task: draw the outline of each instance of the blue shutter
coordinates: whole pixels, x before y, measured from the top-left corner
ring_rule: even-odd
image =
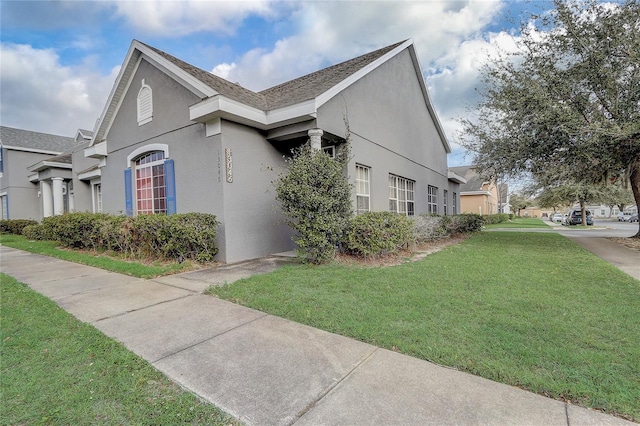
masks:
[[[124,173],[125,193],[125,214],[128,216],[133,216],[133,209],[132,186],[132,169],[125,169]]]
[[[177,212],[176,201],[175,174],[174,165],[174,161],[171,159],[165,161],[164,166],[165,177],[166,193],[166,198],[167,214],[174,214]]]

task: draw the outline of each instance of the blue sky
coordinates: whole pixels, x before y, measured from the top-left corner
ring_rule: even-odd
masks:
[[[497,46],[510,51],[517,36],[517,23],[528,16],[526,9],[551,7],[551,2],[492,1],[296,1],[143,1],[1,1],[0,20],[0,121],[2,125],[50,133],[73,136],[78,128],[92,129],[103,108],[132,39],[138,39],[190,63],[254,90],[259,90],[408,38],[413,38],[432,99],[454,151],[449,158],[449,166],[468,164],[472,160],[457,143],[458,121],[478,99],[475,89],[479,84],[479,70],[496,51]]]

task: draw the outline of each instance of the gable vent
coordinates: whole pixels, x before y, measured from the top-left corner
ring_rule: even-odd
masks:
[[[142,86],[138,94],[137,101],[137,117],[138,125],[140,126],[152,121],[153,114],[153,110],[152,93],[151,87],[145,84],[145,80],[143,78],[142,82]]]

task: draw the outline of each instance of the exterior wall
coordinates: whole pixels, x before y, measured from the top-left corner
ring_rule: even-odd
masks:
[[[256,130],[239,124],[222,120],[221,176],[224,198],[224,226],[226,251],[225,256],[228,263],[291,250],[295,248],[291,239],[292,231],[284,222],[284,218],[277,203],[275,187],[273,182],[287,167],[282,155]],[[230,149],[232,164],[232,182],[227,181],[225,149]]]
[[[125,210],[124,170],[129,167],[127,157],[137,149],[153,144],[164,144],[168,146],[168,157],[175,162],[176,213],[198,212],[215,214],[221,224],[218,229],[218,252],[216,259],[225,262],[234,262],[292,249],[291,230],[281,222],[282,218],[275,205],[275,191],[271,182],[284,167],[283,158],[257,130],[223,121],[221,134],[206,137],[204,124],[190,122],[188,106],[200,100],[184,87],[143,60],[135,74],[107,135],[107,165],[101,169],[103,212],[122,214]],[[141,126],[137,124],[137,96],[142,78],[153,91],[153,120]],[[231,148],[233,163],[233,183],[226,182],[225,148]]]
[[[353,160],[349,164],[348,172],[351,183],[355,183],[355,163],[371,167],[371,210],[376,211],[389,211],[389,186],[388,177],[390,173],[415,181],[415,214],[427,213],[427,185],[438,187],[437,200],[439,213],[443,213],[443,190],[448,189],[450,198],[457,185],[449,183],[447,168],[447,154],[428,111],[409,52],[405,51],[373,71],[319,108],[317,121],[319,128],[342,137],[346,135],[346,119],[349,128]],[[353,197],[355,203],[355,189]]]
[[[84,149],[88,146],[89,142],[84,142],[76,146],[72,152],[73,178],[74,212],[93,212],[93,200],[91,183],[88,181],[81,181],[78,177],[78,173],[83,171],[97,164],[98,160],[91,158],[86,158],[84,155]]]
[[[38,197],[39,185],[30,182],[28,178],[32,173],[27,170],[27,167],[52,157],[54,155],[14,150],[3,148],[4,171],[1,179],[0,177],[0,193],[6,193],[8,200],[8,219],[32,219],[40,221],[43,217],[41,202],[40,198]]]

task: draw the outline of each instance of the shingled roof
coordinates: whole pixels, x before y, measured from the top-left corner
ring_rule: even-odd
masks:
[[[8,127],[0,126],[0,140],[5,148],[17,148],[25,150],[30,150],[58,154],[72,149],[76,144],[74,138],[61,136]]]
[[[185,62],[165,52],[140,42],[142,44],[171,62],[224,96],[262,110],[267,111],[291,105],[315,98],[390,51],[402,44],[404,41],[380,49],[286,82],[259,92],[252,91]]]
[[[458,175],[464,177],[468,182],[460,185],[460,192],[464,192],[481,191],[483,184],[487,181],[484,179],[476,172],[475,166],[458,166],[456,167],[450,167],[449,169]]]

